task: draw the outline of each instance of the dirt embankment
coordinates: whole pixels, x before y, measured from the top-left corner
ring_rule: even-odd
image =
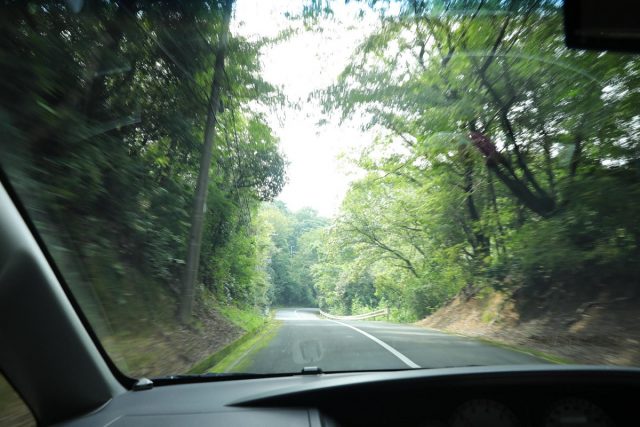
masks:
[[[158,327],[142,332],[138,331],[134,334],[110,337],[105,340],[104,345],[118,367],[131,377],[155,377],[187,372],[194,364],[216,352],[245,333],[241,328],[231,323],[225,318],[214,310],[205,310],[204,308],[195,313],[195,321],[193,326],[187,327],[176,325],[155,325]]]
[[[640,365],[640,296],[633,285],[616,287],[598,286],[559,285],[544,287],[535,286],[521,287],[512,291],[481,291],[472,296],[460,295],[444,307],[417,324],[421,326],[478,337],[537,350],[577,363],[617,365]]]

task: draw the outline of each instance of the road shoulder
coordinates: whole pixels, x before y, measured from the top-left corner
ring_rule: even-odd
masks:
[[[210,368],[207,372],[219,373],[234,372],[243,372],[252,364],[254,356],[263,349],[267,347],[272,340],[277,334],[282,324],[280,320],[271,319],[256,333],[243,340],[231,349]]]

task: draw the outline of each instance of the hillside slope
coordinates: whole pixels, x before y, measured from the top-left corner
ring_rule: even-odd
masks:
[[[585,287],[575,286],[557,285],[544,288],[521,287],[511,291],[495,291],[486,289],[471,296],[459,295],[448,304],[418,323],[420,326],[487,339],[540,351],[563,358],[574,363],[625,365],[640,365],[640,298],[632,286],[606,287]]]
[[[195,327],[178,326],[177,322],[173,323],[158,324],[153,328],[135,332],[135,330],[104,338],[103,343],[118,367],[125,371],[129,375],[135,377],[154,377],[185,373],[196,363],[216,352],[245,333],[241,327],[236,325],[216,311],[199,308],[195,314]]]

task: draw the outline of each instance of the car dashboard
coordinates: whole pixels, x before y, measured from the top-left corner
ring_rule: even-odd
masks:
[[[474,367],[401,371],[307,375],[214,382],[198,382],[157,386],[147,390],[126,392],[92,413],[62,424],[72,426],[105,425],[114,426],[194,426],[198,425],[245,426],[438,426],[616,426],[637,425],[635,406],[640,390],[640,369],[576,366],[534,366]]]

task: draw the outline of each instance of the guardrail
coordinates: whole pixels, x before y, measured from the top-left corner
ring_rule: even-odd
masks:
[[[321,315],[329,319],[334,320],[360,320],[377,317],[384,316],[388,317],[389,313],[389,308],[383,308],[372,312],[363,314],[348,316],[344,316],[332,315],[321,310],[319,311]]]

